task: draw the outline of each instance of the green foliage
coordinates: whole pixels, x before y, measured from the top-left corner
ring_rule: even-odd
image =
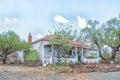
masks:
[[[81,37],[80,40],[81,41],[83,41],[85,43],[90,43],[91,48],[96,48],[97,47],[99,51],[99,54],[102,59],[104,59],[104,57],[102,55],[103,50],[102,52],[104,44],[102,40],[103,35],[102,37],[99,27],[97,25],[100,23],[98,21],[94,20],[95,21],[89,20],[88,23],[88,25],[84,28],[81,30],[79,37]]]
[[[80,62],[75,62],[75,65],[80,65],[82,63]]]
[[[28,61],[37,61],[38,57],[37,52],[36,50],[28,50],[30,51],[26,51],[25,54],[25,60]]]
[[[67,65],[67,60],[62,61],[58,62],[57,62],[47,66],[51,69],[49,70],[53,70],[58,73],[66,73],[70,72],[69,69],[69,67]]]
[[[28,43],[20,39],[18,35],[14,32],[13,31],[10,31],[6,32],[2,32],[0,35],[0,52],[2,52],[2,54],[0,54],[0,58],[1,56],[4,64],[6,61],[7,56],[12,53],[16,51],[23,50],[24,50],[24,51],[29,49],[30,47],[30,43]]]
[[[95,58],[97,58],[97,54],[95,53],[90,53],[90,57]]]
[[[104,56],[106,60],[110,60],[110,54],[105,53]]]
[[[65,60],[66,61],[62,61],[54,63],[51,65],[54,67],[67,66],[67,61]]]
[[[50,43],[54,45],[54,46],[58,51],[58,57],[61,57],[62,54],[68,55],[69,51],[73,48],[72,47],[71,41],[75,39],[77,34],[75,31],[71,31],[73,30],[69,27],[70,28],[64,28],[57,30],[54,31],[54,37],[49,40]],[[59,59],[59,61],[60,61],[60,60]]]
[[[12,31],[7,31],[9,32],[4,32],[1,34],[0,35],[0,51],[3,51],[4,53],[4,51],[8,53],[8,54],[17,50],[28,50],[30,48],[30,44],[20,39],[18,35]]]
[[[115,59],[116,52],[116,50],[117,52],[120,47],[120,19],[118,18],[112,18],[109,20],[105,23],[104,23],[100,26],[99,27],[97,26],[99,22],[95,20],[96,21],[89,20],[88,22],[88,26],[81,30],[79,38],[81,41],[88,43],[90,43],[90,46],[93,48],[97,47],[99,51],[99,55],[100,54],[99,56],[103,59],[107,59],[102,55],[106,52],[104,49],[104,45],[106,45],[110,47],[111,47],[112,51],[111,54],[112,54],[111,58],[114,59]]]
[[[104,42],[104,44],[110,46],[112,49],[112,54],[111,58],[114,59],[115,59],[116,51],[118,51],[120,47],[120,19],[116,18],[111,18],[111,19],[107,21],[107,22],[102,25],[103,29],[102,27],[102,32],[104,37],[102,38]]]
[[[119,27],[120,23],[120,20],[116,18],[113,18],[107,21],[107,22],[102,25],[104,30],[101,32],[105,34],[104,35],[103,39],[105,44],[111,47],[115,47],[119,45],[120,43],[120,25]]]

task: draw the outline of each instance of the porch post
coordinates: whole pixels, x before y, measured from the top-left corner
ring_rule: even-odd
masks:
[[[90,58],[90,52],[88,48],[87,47],[86,54],[87,58],[89,56]]]
[[[99,54],[98,50],[96,51],[97,57],[98,58],[99,58]]]
[[[51,49],[50,60],[50,64],[54,63],[53,62],[53,44],[51,45]]]
[[[81,47],[81,62],[83,62],[83,57],[84,59],[83,52],[83,47]]]
[[[75,46],[75,50],[76,58],[76,62],[78,62],[78,57],[77,50],[77,46]]]
[[[97,49],[96,53],[97,51],[97,61],[98,63],[100,59],[99,55],[99,51]]]
[[[38,52],[39,61],[41,59],[43,64],[45,63],[45,46],[42,47],[44,48],[39,49],[41,48],[38,49],[39,51],[38,50],[39,54]],[[41,57],[39,55],[41,54]],[[42,54],[40,53],[44,53]],[[40,50],[41,50],[41,51],[40,52]]]

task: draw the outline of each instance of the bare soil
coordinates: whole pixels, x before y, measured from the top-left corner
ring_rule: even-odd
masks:
[[[120,80],[120,72],[116,72],[104,73],[100,72],[88,73],[74,73],[76,72],[72,73],[55,73],[55,71],[46,69],[46,67],[33,67],[21,65],[14,65],[14,64],[12,65],[8,64],[6,65],[0,64],[0,80]]]

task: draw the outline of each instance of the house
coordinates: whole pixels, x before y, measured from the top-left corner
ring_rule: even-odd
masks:
[[[30,37],[29,35],[28,40],[30,40],[32,45],[32,49],[37,50],[38,56],[38,60],[42,62],[42,64],[51,64],[55,62],[58,62],[58,55],[57,57],[58,53],[58,49],[57,49],[53,46],[57,45],[58,46],[60,45],[56,43],[55,44],[51,44],[49,41],[50,39],[54,37],[54,35],[47,35],[37,40],[32,42],[32,38],[30,33]],[[69,62],[79,62],[77,61],[85,63],[86,62],[99,62],[99,55],[97,51],[95,49],[94,51],[96,54],[97,55],[96,58],[90,58],[90,50],[91,50],[89,46],[85,44],[83,44],[79,42],[75,41],[71,41],[72,49],[70,52],[70,57],[68,58],[69,57],[65,57],[65,55],[62,55],[60,59],[63,60],[67,60]]]

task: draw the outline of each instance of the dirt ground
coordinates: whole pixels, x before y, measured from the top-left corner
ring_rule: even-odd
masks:
[[[59,73],[61,74],[55,73],[54,71],[50,70],[43,69],[45,68],[43,67],[32,67],[28,66],[16,65],[0,65],[0,80],[86,80],[83,78],[86,78],[86,74],[79,74],[79,75],[71,73]]]
[[[96,72],[92,73],[60,73],[60,74],[53,72],[55,71],[50,70],[46,70],[45,67],[34,67],[19,65],[4,65],[0,64],[0,80],[120,80],[120,72],[103,73]]]
[[[17,66],[13,65],[0,65],[0,80],[54,80],[55,76],[57,78],[55,79],[59,78],[59,75],[54,74],[56,75],[54,76],[50,75],[55,73],[51,72],[53,71],[49,72],[51,71],[47,72],[49,71],[45,71],[41,68],[35,67],[24,66],[20,66],[16,65]],[[65,79],[60,77],[60,79],[57,80],[63,80]]]

